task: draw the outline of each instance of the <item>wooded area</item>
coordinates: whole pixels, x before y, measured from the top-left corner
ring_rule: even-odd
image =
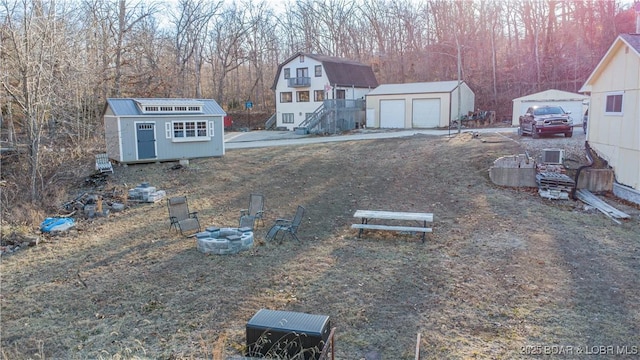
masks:
[[[500,1],[402,0],[311,0],[289,1],[277,5],[267,1],[239,1],[179,0],[170,4],[148,1],[55,1],[3,0],[0,6],[1,109],[1,147],[26,149],[11,157],[3,157],[2,186],[2,206],[23,202],[44,203],[56,196],[55,185],[74,175],[59,165],[80,160],[83,155],[104,151],[102,112],[107,97],[168,97],[213,98],[228,111],[241,110],[245,100],[252,100],[256,112],[272,113],[275,108],[272,86],[277,65],[297,51],[343,57],[372,65],[379,83],[398,83],[457,79],[459,59],[461,78],[475,91],[477,108],[496,110],[498,118],[510,117],[512,99],[534,92],[550,89],[577,91],[618,34],[635,32],[635,13],[630,3],[608,0],[504,0]]]

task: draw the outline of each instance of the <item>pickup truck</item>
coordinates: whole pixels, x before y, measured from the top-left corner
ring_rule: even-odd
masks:
[[[537,138],[541,135],[564,134],[565,137],[572,137],[573,131],[573,127],[572,120],[570,116],[570,112],[565,112],[560,106],[550,105],[533,106],[528,108],[525,114],[519,117],[519,122],[518,135],[530,134],[533,138]]]

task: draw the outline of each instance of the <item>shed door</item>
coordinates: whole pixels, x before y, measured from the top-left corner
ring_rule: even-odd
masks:
[[[405,110],[405,100],[401,99],[402,100],[380,100],[380,128],[404,128]]]
[[[412,106],[412,126],[415,128],[431,128],[438,127],[440,120],[440,99],[414,99]]]
[[[155,147],[155,123],[138,123],[136,127],[137,149],[138,155],[138,159],[147,159],[156,158]]]

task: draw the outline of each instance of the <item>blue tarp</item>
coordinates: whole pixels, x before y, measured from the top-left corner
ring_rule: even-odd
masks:
[[[40,228],[42,232],[48,232],[65,231],[74,226],[76,221],[72,218],[47,218],[41,223]]]

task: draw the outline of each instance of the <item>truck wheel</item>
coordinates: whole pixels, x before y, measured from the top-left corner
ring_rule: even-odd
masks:
[[[537,139],[541,136],[539,135],[535,126],[532,126],[531,132],[532,138]]]

